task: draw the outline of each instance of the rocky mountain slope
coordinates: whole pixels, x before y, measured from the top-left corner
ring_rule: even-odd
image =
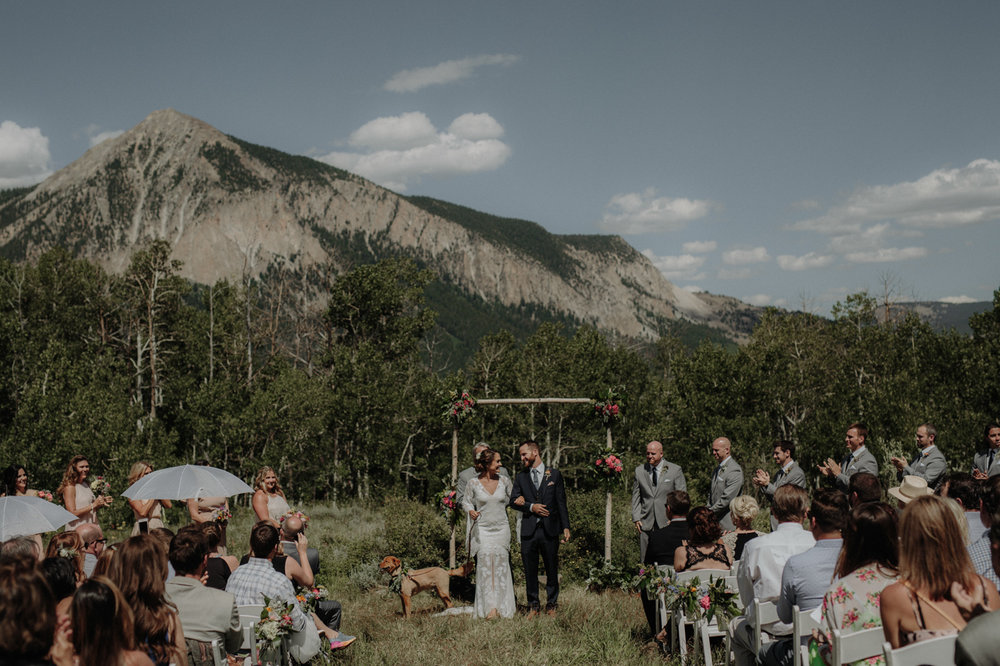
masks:
[[[556,236],[531,222],[498,218],[433,199],[403,197],[349,173],[310,159],[239,141],[194,118],[169,109],[154,112],[130,131],[100,144],[34,188],[0,197],[0,254],[13,259],[32,258],[58,244],[117,273],[127,268],[133,250],[154,238],[170,242],[174,258],[183,261],[182,275],[197,283],[210,284],[223,278],[257,277],[280,266],[293,271],[312,298],[323,298],[316,271],[343,270],[358,262],[396,254],[408,255],[436,271],[442,281],[471,299],[513,308],[528,305],[629,338],[653,339],[673,320],[682,319],[718,328],[737,340],[746,334],[745,318],[733,318],[731,303],[724,310],[669,283],[646,258],[617,236]]]

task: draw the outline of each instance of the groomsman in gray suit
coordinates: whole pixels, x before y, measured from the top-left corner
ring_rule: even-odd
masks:
[[[1000,475],[1000,425],[992,424],[986,427],[984,434],[984,439],[987,446],[986,450],[975,454],[973,467],[971,474],[977,481]]]
[[[762,488],[763,492],[769,499],[773,498],[774,493],[778,487],[790,484],[805,489],[806,485],[806,477],[804,472],[793,458],[795,451],[795,444],[789,441],[779,440],[774,443],[772,456],[779,469],[775,475],[773,481],[768,473],[761,469],[756,470],[752,480],[754,484]],[[773,532],[777,527],[778,522],[772,512],[771,519],[771,528]]]
[[[734,530],[735,526],[731,520],[729,506],[730,502],[742,492],[744,477],[742,468],[731,456],[731,441],[725,437],[719,437],[712,442],[712,455],[719,463],[713,474],[710,488],[708,508],[714,512],[719,519],[724,530]]]
[[[631,506],[632,519],[640,536],[640,561],[644,561],[650,531],[664,527],[669,523],[666,513],[666,497],[669,492],[676,490],[686,491],[686,481],[680,466],[664,460],[662,443],[652,440],[646,447],[646,464],[636,467]]]
[[[865,445],[868,433],[868,427],[861,423],[854,423],[848,429],[845,438],[845,444],[850,451],[841,464],[837,464],[832,458],[828,458],[824,464],[817,465],[823,476],[833,477],[838,487],[845,492],[848,491],[850,479],[856,472],[866,472],[878,477],[878,465],[874,457]]]
[[[916,433],[916,444],[920,450],[909,465],[904,459],[897,457],[892,457],[891,462],[897,470],[897,480],[901,481],[905,475],[918,476],[926,480],[930,489],[936,490],[944,478],[947,471],[947,462],[944,455],[936,445],[937,430],[931,423],[926,423],[919,426]]]

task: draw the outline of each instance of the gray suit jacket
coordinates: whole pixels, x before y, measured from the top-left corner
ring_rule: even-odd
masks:
[[[850,477],[859,472],[866,472],[878,476],[878,467],[877,462],[869,450],[866,448],[858,455],[848,454],[841,463],[842,471],[836,478],[837,485],[846,492],[849,486]]]
[[[478,474],[473,466],[464,469],[459,473],[457,481],[456,493],[457,505],[461,508],[464,497],[464,493],[469,480],[478,476]],[[503,466],[499,470],[499,475],[510,478],[507,470]]]
[[[1000,631],[1000,613],[990,612],[973,619],[960,633],[956,642],[954,662],[957,666],[1000,666],[1000,652],[997,648],[997,636]]]
[[[680,466],[664,460],[655,489],[652,485],[650,474],[645,464],[636,467],[633,488],[631,510],[633,522],[641,521],[643,530],[647,531],[653,529],[654,523],[664,528],[668,523],[665,505],[666,495],[673,490],[686,490],[686,481]]]
[[[1000,475],[1000,450],[995,454],[993,464],[987,469],[989,461],[989,448],[985,451],[981,452],[975,454],[972,471],[978,470],[985,473],[990,477]]]
[[[319,573],[320,565],[318,550],[312,547],[307,547],[307,551],[306,555],[312,572],[314,576]],[[301,564],[296,548],[295,543],[287,541],[281,541],[282,550],[285,555],[292,558]]]
[[[720,520],[729,515],[729,503],[742,492],[744,480],[743,471],[741,467],[731,456],[721,471],[714,472],[710,488],[708,508],[712,510]]]
[[[183,632],[186,639],[209,642],[217,638],[223,639],[228,652],[233,653],[240,648],[242,640],[239,616],[234,595],[224,591],[204,586],[200,581],[184,576],[174,576],[165,586],[165,598],[176,605]]]
[[[795,485],[804,489],[806,486],[806,477],[804,472],[797,462],[793,461],[786,474],[781,469],[772,477],[772,481],[762,490],[768,497],[772,497],[777,488],[789,484]]]
[[[922,452],[916,455],[909,465],[905,466],[903,470],[897,472],[897,480],[902,480],[903,475],[914,475],[925,479],[932,490],[936,489],[944,477],[947,471],[947,463],[945,457],[936,444],[925,457]]]

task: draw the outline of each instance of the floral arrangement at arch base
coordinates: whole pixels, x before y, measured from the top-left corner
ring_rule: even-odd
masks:
[[[673,613],[683,612],[688,620],[696,620],[704,618],[708,623],[718,616],[721,625],[742,614],[735,601],[738,592],[728,589],[723,571],[716,579],[702,583],[698,577],[680,583],[674,573],[665,577],[654,567],[647,565],[642,565],[633,583],[634,589],[645,589],[649,598],[656,598],[662,591],[667,610]]]
[[[601,421],[605,427],[609,427],[621,421],[623,417],[623,410],[624,402],[621,389],[608,389],[604,395],[600,396],[594,400],[594,413]]]
[[[452,391],[448,400],[444,406],[442,417],[445,422],[454,427],[458,427],[466,420],[475,413],[476,401],[469,392],[465,391]]]
[[[435,497],[435,502],[440,509],[443,515],[448,521],[450,525],[455,525],[462,513],[461,507],[459,505],[457,499],[457,493],[454,489],[446,488],[439,492]]]

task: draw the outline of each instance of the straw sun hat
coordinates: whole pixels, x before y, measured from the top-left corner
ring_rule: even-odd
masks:
[[[900,486],[889,488],[888,493],[902,504],[904,504],[918,497],[932,494],[926,480],[918,476],[908,475],[903,477],[902,481]]]

